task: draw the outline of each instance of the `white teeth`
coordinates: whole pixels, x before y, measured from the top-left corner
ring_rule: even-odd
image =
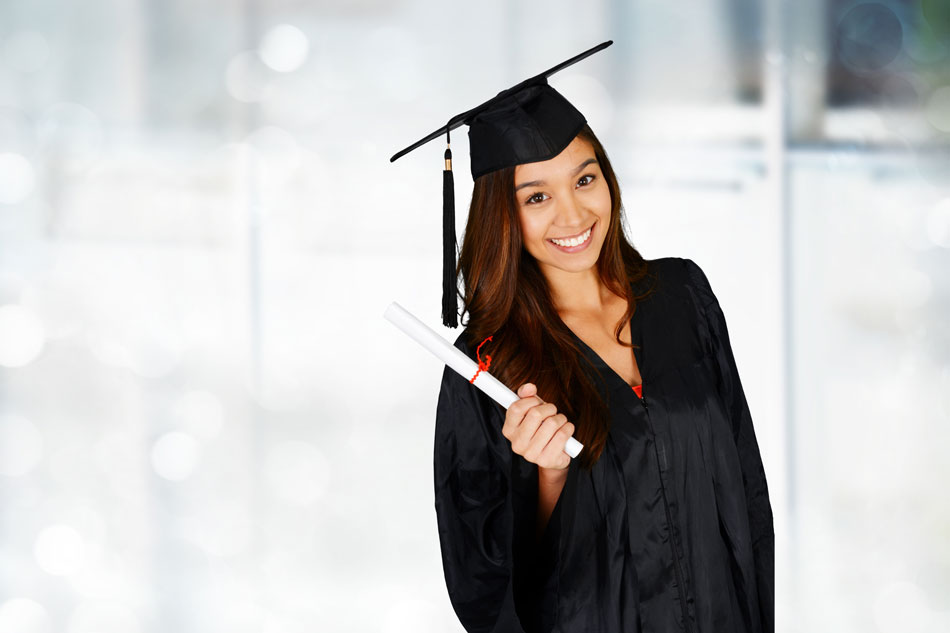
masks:
[[[576,246],[585,242],[590,236],[592,228],[591,228],[578,238],[572,238],[569,240],[563,240],[551,239],[550,241],[558,245],[565,247],[571,247]]]

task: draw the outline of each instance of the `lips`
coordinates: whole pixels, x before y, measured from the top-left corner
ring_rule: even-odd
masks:
[[[545,240],[554,248],[565,253],[575,253],[580,252],[586,249],[594,239],[594,235],[598,223],[596,222],[589,228],[590,234],[584,242],[575,246],[562,246],[555,243],[549,239]],[[577,235],[583,235],[587,232],[586,230]]]
[[[574,239],[575,237],[579,237],[585,233],[590,230],[590,226],[585,229],[576,235],[569,235],[566,237],[553,237],[550,239],[557,240],[562,240],[560,241],[565,242],[568,240]]]

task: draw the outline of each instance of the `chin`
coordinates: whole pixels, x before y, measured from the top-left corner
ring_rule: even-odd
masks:
[[[600,258],[600,252],[598,249],[596,256],[582,259],[578,258],[565,265],[565,261],[548,258],[545,262],[548,266],[569,272],[580,272],[588,270],[596,266]]]

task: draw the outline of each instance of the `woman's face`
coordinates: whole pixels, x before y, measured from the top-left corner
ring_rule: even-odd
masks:
[[[549,276],[552,268],[568,272],[584,271],[595,265],[599,256],[610,220],[611,200],[609,188],[597,161],[591,143],[577,137],[556,157],[546,161],[523,164],[516,167],[514,176],[519,216],[526,250],[537,260],[540,268]],[[554,243],[556,238],[562,245]]]

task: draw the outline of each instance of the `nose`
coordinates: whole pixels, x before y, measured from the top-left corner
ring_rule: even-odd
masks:
[[[583,206],[576,193],[572,192],[565,196],[561,196],[556,219],[558,225],[567,229],[577,228],[579,230],[584,228],[583,224],[586,222],[589,214],[585,211]]]

